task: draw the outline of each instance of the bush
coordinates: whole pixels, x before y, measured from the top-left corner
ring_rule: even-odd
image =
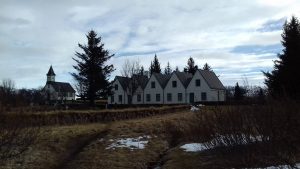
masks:
[[[300,152],[300,106],[298,102],[290,100],[286,100],[282,101],[271,101],[264,105],[234,106],[210,107],[202,108],[200,112],[194,114],[194,118],[188,122],[173,124],[167,124],[166,130],[169,135],[170,144],[178,144],[182,142],[201,142],[209,149],[213,150],[224,159],[228,159],[228,156],[234,156],[240,159],[238,161],[230,159],[227,163],[232,166],[236,163],[240,163],[241,165],[256,164],[271,164],[275,161],[280,164],[293,164],[295,163]]]

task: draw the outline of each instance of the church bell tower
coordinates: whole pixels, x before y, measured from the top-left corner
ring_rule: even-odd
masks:
[[[49,70],[47,74],[47,83],[50,82],[55,82],[55,74],[53,70],[52,65],[51,65]]]

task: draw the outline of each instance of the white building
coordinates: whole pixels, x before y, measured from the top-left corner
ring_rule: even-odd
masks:
[[[190,74],[190,73],[174,71],[171,75],[166,75],[162,74],[154,73],[152,75],[149,79],[145,77],[143,78],[129,78],[118,76],[117,75],[113,83],[113,94],[109,96],[108,103],[111,104],[179,104],[190,104],[202,102],[221,102],[225,101],[225,88],[214,72],[206,70],[197,70],[194,75]],[[138,85],[136,87],[132,87],[132,84],[136,84],[136,80]]]
[[[55,82],[55,76],[56,76],[53,70],[52,66],[50,66],[50,68],[47,74],[47,81],[42,91],[48,101],[66,101],[75,100],[75,91],[72,86],[68,83],[62,82]]]

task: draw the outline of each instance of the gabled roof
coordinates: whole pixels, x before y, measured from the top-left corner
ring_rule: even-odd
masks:
[[[159,83],[162,88],[166,88],[165,87],[167,83],[171,77],[171,74],[167,75],[159,73],[153,73],[154,77],[155,76]]]
[[[149,80],[147,76],[141,75],[133,75],[131,79],[133,79],[137,80],[137,83],[139,87],[140,85],[143,90],[145,88],[148,81]]]
[[[175,71],[174,74],[176,74],[178,78],[181,82],[186,89],[191,80],[193,76],[191,73],[183,72]]]
[[[130,80],[130,78],[121,76],[117,76],[116,75],[115,80],[118,80],[121,85],[121,87],[124,89],[122,90],[126,90],[128,87]]]
[[[225,90],[225,88],[219,79],[213,71],[203,70],[198,70],[208,84],[211,89],[220,89]]]
[[[60,92],[66,92],[75,93],[75,91],[72,86],[68,83],[62,82],[54,82],[48,81],[47,84],[51,85],[54,89],[55,91]]]
[[[49,70],[47,74],[47,76],[55,76],[57,74],[55,74],[53,69],[52,66],[53,65],[51,65]]]

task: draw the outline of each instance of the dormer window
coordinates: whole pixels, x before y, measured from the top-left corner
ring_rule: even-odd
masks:
[[[198,88],[201,84],[200,79],[196,79],[195,84]]]
[[[177,81],[172,81],[172,87],[175,88],[177,87]]]
[[[155,81],[151,82],[151,88],[155,88],[155,82],[153,82]]]
[[[115,90],[118,90],[118,85],[116,83],[115,88]]]

